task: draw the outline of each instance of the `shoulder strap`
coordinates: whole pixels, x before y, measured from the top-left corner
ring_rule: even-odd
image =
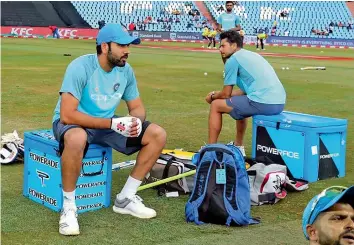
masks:
[[[163,172],[162,179],[166,179],[168,177],[169,169],[173,162],[174,158],[175,157],[172,157],[167,160],[167,163],[165,167]],[[162,196],[165,195],[168,188],[167,183],[164,184],[159,186],[158,189],[158,196]]]

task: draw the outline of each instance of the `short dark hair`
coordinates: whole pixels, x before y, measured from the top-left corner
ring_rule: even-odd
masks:
[[[101,45],[96,45],[96,49],[97,55],[103,54],[102,53],[102,49]],[[111,48],[111,42],[106,43],[108,44],[109,50],[110,52]]]
[[[234,5],[235,5],[235,2],[233,1],[226,1],[226,2],[225,6],[226,5],[230,3]]]
[[[242,38],[240,34],[237,31],[233,30],[227,30],[229,31],[222,32],[220,35],[220,40],[225,39],[227,39],[227,43],[228,42],[231,44],[236,43],[237,45],[237,47],[242,47]]]

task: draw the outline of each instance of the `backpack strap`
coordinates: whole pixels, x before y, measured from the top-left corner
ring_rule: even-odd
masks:
[[[205,223],[199,220],[199,214],[198,209],[203,202],[208,188],[208,180],[210,177],[211,170],[213,165],[213,160],[209,161],[205,160],[206,161],[201,161],[201,162],[197,167],[197,171],[194,180],[194,187],[189,199],[186,205],[185,212],[187,221],[192,222],[194,222],[199,225]],[[202,158],[199,159],[203,160]]]
[[[167,160],[167,163],[165,167],[163,172],[162,179],[166,179],[168,177],[169,169],[173,162],[174,158],[173,156]],[[158,188],[158,196],[162,196],[165,195],[168,189],[167,182],[166,184],[160,185]]]

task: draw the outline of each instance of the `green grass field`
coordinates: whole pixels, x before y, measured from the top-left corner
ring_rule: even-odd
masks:
[[[346,177],[339,179],[331,179],[310,184],[310,189],[300,193],[290,193],[285,199],[273,206],[252,207],[252,215],[262,217],[262,224],[243,228],[230,228],[213,225],[198,226],[185,223],[184,208],[187,196],[174,199],[158,197],[154,190],[147,190],[140,193],[146,204],[156,209],[158,213],[157,218],[152,220],[141,220],[128,216],[117,215],[109,208],[83,214],[79,216],[81,235],[77,237],[64,237],[58,234],[59,214],[35,203],[22,196],[23,173],[23,164],[15,164],[1,167],[1,226],[2,244],[125,244],[142,244],[146,245],[165,244],[233,244],[307,244],[301,231],[301,220],[302,212],[308,201],[323,188],[332,185],[352,185],[354,181],[354,130],[353,123],[354,88],[353,77],[354,61],[321,61],[305,59],[267,57],[266,59],[272,64],[288,92],[286,110],[332,117],[345,118],[349,120],[347,144]],[[209,106],[204,100],[207,93],[221,88],[223,67],[219,54],[133,47],[129,62],[134,68],[142,98],[146,107],[148,120],[163,126],[168,134],[167,148],[182,148],[195,151],[207,140],[207,121]],[[1,66],[2,90],[1,126],[2,134],[18,130],[22,138],[24,131],[51,127],[52,114],[58,98],[58,93],[66,67],[72,59],[84,54],[96,52],[94,41],[76,40],[46,40],[2,39],[1,51],[2,62]],[[305,49],[278,47],[268,47],[266,52],[354,57],[354,50]],[[225,116],[220,142],[228,142],[234,139],[235,122],[229,117]],[[129,171],[113,172],[112,200],[127,178]],[[327,71],[300,71],[302,66],[327,66]],[[251,120],[249,120],[249,127],[246,138],[246,151],[251,154]],[[131,159],[119,154],[114,153],[114,162]],[[164,43],[163,45],[200,47],[200,44],[172,44]],[[123,102],[117,112],[124,115],[127,111]],[[161,45],[158,43],[148,43],[148,45]],[[62,56],[70,52],[71,57]],[[284,66],[291,70],[280,70]]]

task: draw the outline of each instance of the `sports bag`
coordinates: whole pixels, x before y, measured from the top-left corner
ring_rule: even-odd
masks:
[[[145,177],[144,182],[146,184],[154,182],[187,172],[196,169],[195,165],[192,165],[191,160],[179,158],[169,154],[161,154],[158,159],[156,163]],[[181,194],[186,194],[190,193],[193,188],[194,183],[193,182],[193,176],[188,176],[190,177],[185,177],[154,187],[158,191],[158,195],[160,196],[164,195],[168,192],[174,192],[178,191],[180,195]]]
[[[210,144],[201,149],[193,158],[192,162],[197,165],[197,171],[194,177],[194,188],[185,208],[185,213],[187,222],[193,222],[199,225],[205,223],[223,224],[228,226],[235,225],[241,226],[253,224],[258,224],[259,220],[253,219],[250,214],[250,194],[248,177],[246,171],[244,158],[240,150],[236,147],[232,145],[214,144]]]

